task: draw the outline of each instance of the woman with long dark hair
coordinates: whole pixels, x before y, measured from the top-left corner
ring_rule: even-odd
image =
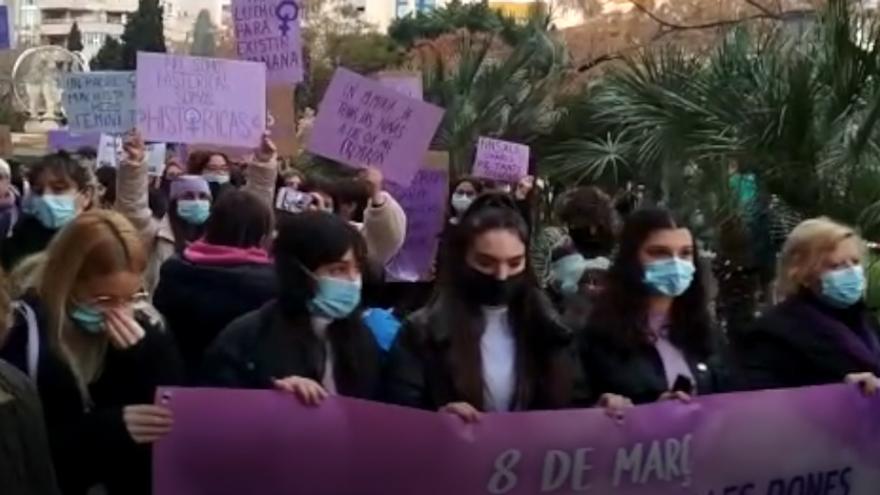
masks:
[[[664,209],[646,209],[632,213],[624,224],[616,257],[605,279],[605,290],[598,298],[580,346],[581,360],[595,393],[616,393],[630,398],[637,403],[646,403],[674,397],[686,400],[694,393],[705,394],[723,391],[727,385],[710,315],[703,273],[694,237],[685,224]]]
[[[279,286],[278,297],[260,309],[243,316],[229,325],[207,351],[203,378],[210,385],[238,388],[277,388],[295,393],[305,404],[316,405],[329,393],[367,399],[377,399],[380,391],[379,350],[373,335],[363,324],[361,299],[362,273],[366,265],[367,249],[363,237],[345,219],[325,212],[305,212],[281,220],[274,248],[276,274]]]
[[[409,318],[390,357],[388,391],[390,400],[397,404],[452,413],[467,421],[476,421],[481,411],[490,412],[563,408],[575,405],[587,405],[592,401],[581,387],[571,349],[572,333],[563,326],[537,284],[528,262],[528,227],[507,195],[488,194],[480,197],[463,216],[447,247],[447,256],[433,302]],[[621,407],[626,402],[606,399],[605,403]]]

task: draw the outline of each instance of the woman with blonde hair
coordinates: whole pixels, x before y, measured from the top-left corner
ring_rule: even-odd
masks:
[[[182,369],[173,341],[156,322],[145,317],[141,308],[144,303],[143,278],[148,256],[137,230],[120,214],[104,210],[96,210],[79,215],[60,231],[49,246],[36,288],[27,293],[17,305],[16,320],[5,336],[0,335],[0,356],[22,370],[35,382],[44,407],[50,444],[62,492],[68,495],[86,494],[94,485],[103,485],[108,495],[150,493],[149,444],[169,431],[172,419],[167,408],[152,405],[156,386],[181,383]]]
[[[880,342],[877,323],[865,306],[864,242],[853,229],[824,217],[804,221],[792,231],[783,246],[777,276],[777,288],[781,301],[734,342],[746,387],[752,389],[785,388],[844,382],[858,383],[866,393],[874,394],[880,385]]]

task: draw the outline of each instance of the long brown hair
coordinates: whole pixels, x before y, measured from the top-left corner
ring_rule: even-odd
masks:
[[[46,333],[50,346],[54,347],[68,362],[78,381],[84,397],[88,398],[87,385],[99,375],[107,346],[106,336],[101,335],[95,336],[72,330],[73,325],[68,316],[71,295],[78,286],[94,278],[121,272],[129,272],[142,275],[147,266],[147,254],[137,230],[120,214],[106,210],[94,210],[78,216],[57,234],[47,249],[45,264],[37,291],[46,311]]]

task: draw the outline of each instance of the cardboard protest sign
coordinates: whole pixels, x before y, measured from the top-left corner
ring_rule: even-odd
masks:
[[[62,102],[67,118],[69,130],[73,132],[91,132],[122,133],[132,129],[136,125],[135,90],[135,73],[131,71],[105,71],[99,72],[69,73],[61,76]]]
[[[0,125],[0,157],[7,157],[13,155],[13,146],[10,126],[6,125]]]
[[[50,130],[48,133],[48,147],[53,152],[62,151],[75,152],[82,148],[90,148],[97,149],[99,145],[101,134],[96,132],[84,133],[72,133],[66,130]]]
[[[277,147],[280,156],[293,156],[297,149],[296,126],[296,118],[294,106],[294,87],[286,86],[271,86],[267,90],[269,118],[268,123],[271,138]]]
[[[97,154],[96,164],[97,168],[110,166],[116,168],[123,159],[123,138],[115,135],[101,134]],[[148,174],[152,176],[160,176],[164,173],[167,147],[166,143],[149,143],[145,145],[145,159],[148,169]]]
[[[376,76],[378,81],[385,86],[412,98],[422,100],[423,96],[422,75],[419,73],[401,72],[388,71],[381,72]]]
[[[300,6],[296,0],[233,0],[232,6],[237,52],[240,59],[263,63],[266,67],[266,77],[269,84],[288,83],[296,83],[303,80],[302,46],[300,28]]]
[[[423,168],[419,171],[408,187],[403,187],[392,184],[387,185],[388,191],[400,204],[406,213],[407,224],[406,237],[402,248],[386,265],[387,281],[410,282],[424,281],[433,279],[434,263],[440,236],[444,226],[448,193],[448,152],[429,152]]]
[[[377,82],[359,75],[345,68],[338,68],[335,73],[321,103],[308,146],[310,152],[360,168],[374,166],[381,170],[387,179],[400,185],[408,185],[417,172],[443,115],[443,109],[405,96]]]
[[[529,146],[490,138],[480,137],[477,146],[477,151],[473,171],[473,176],[514,183],[528,174],[529,164]]]
[[[138,127],[146,141],[219,144],[252,148],[257,146],[266,127],[266,101],[265,66],[259,63],[219,59],[138,52],[137,89]]]
[[[10,24],[8,6],[4,5],[0,5],[0,49],[7,49],[11,48],[11,41]]]

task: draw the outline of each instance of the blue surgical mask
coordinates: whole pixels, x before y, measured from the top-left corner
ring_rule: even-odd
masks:
[[[454,211],[459,215],[464,213],[467,209],[473,202],[474,198],[466,194],[454,193],[451,199],[451,205]]]
[[[210,201],[202,199],[197,200],[178,200],[177,205],[177,215],[186,222],[193,225],[201,225],[205,223],[210,214]]]
[[[75,218],[77,213],[76,208],[75,194],[65,194],[61,195],[45,194],[32,197],[29,203],[28,211],[45,227],[49,229],[55,230],[59,229],[67,224]]]
[[[579,282],[583,275],[586,265],[586,261],[582,255],[578,254],[573,254],[562,257],[551,264],[551,275],[562,295],[573,295],[577,293],[579,289]]]
[[[230,180],[230,176],[226,174],[220,174],[206,173],[201,175],[204,180],[210,183],[221,184],[227,184]]]
[[[821,295],[824,300],[835,307],[844,308],[852,306],[862,299],[865,289],[866,284],[864,270],[861,265],[856,265],[851,267],[825,272],[821,277]]]
[[[105,317],[104,313],[91,306],[83,305],[75,305],[68,314],[79,329],[91,334],[95,334],[99,333],[104,329]]]
[[[692,285],[696,269],[693,262],[674,257],[667,259],[653,262],[644,266],[644,282],[653,292],[670,297],[677,297],[683,294]]]
[[[324,276],[315,278],[317,286],[315,296],[308,304],[309,311],[314,316],[329,318],[335,320],[346,318],[356,309],[360,302],[361,296],[362,283],[360,279],[353,281]]]

